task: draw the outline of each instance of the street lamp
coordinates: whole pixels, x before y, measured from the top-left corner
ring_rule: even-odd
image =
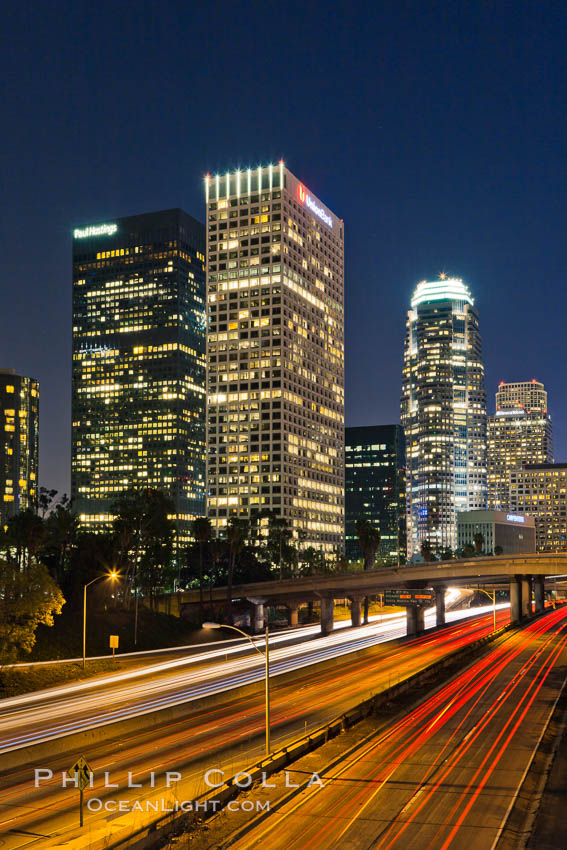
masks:
[[[113,581],[118,578],[118,574],[114,571],[108,574],[99,576],[87,583],[83,587],[83,671],[86,666],[86,600],[87,596],[86,591],[89,586],[99,580],[107,577]]]
[[[492,594],[482,588],[478,587],[477,589],[482,592],[486,594],[493,604],[493,631],[496,632],[496,610],[495,599],[496,589],[492,590]]]
[[[269,687],[269,628],[266,624],[265,631],[265,738],[266,756],[270,755],[270,710]],[[247,638],[257,652],[261,655],[263,654],[249,635],[236,627],[212,622],[206,622],[202,624],[202,628],[207,629],[216,629],[227,628],[235,631]]]

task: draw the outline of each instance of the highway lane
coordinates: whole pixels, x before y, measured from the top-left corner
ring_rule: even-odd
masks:
[[[114,739],[86,744],[80,748],[89,759],[95,772],[94,788],[86,796],[104,800],[151,800],[192,799],[207,790],[203,778],[205,769],[213,767],[226,770],[227,776],[261,755],[264,723],[262,694],[243,697],[232,696],[229,690],[222,704],[205,710],[193,710],[188,703],[186,715],[176,721],[161,723],[157,712],[153,728],[119,735]],[[490,613],[456,623],[439,632],[431,632],[401,644],[384,643],[368,658],[347,659],[348,663],[324,671],[315,665],[298,671],[292,682],[281,683],[276,676],[272,683],[272,722],[274,746],[288,742],[304,731],[305,724],[318,725],[358,703],[368,695],[427,666],[444,655],[490,632],[493,618]],[[106,812],[88,813],[85,830],[80,837],[75,830],[77,817],[76,791],[61,787],[61,772],[66,770],[78,753],[66,750],[64,737],[58,744],[56,756],[38,763],[33,760],[33,750],[22,750],[22,766],[0,774],[0,846],[8,849],[52,846],[65,838],[66,846],[79,850],[87,839],[93,848],[112,834],[119,835],[156,817],[152,812],[119,815]],[[183,775],[173,790],[164,788],[164,771],[177,771]],[[34,768],[53,770],[53,777],[34,788]],[[498,613],[500,625],[510,618],[506,609]],[[131,782],[142,785],[141,789],[128,789],[129,772]],[[108,782],[118,788],[104,787],[105,770]],[[155,788],[151,788],[153,771]]]
[[[177,659],[171,659],[142,668],[124,671],[6,699],[0,701],[0,754],[59,737],[127,719],[142,716],[261,680],[265,674],[262,658],[248,645],[247,649],[239,642]],[[271,639],[270,663],[272,677],[403,636],[406,632],[405,616],[393,615],[359,628],[337,630],[325,637],[286,645],[286,635],[274,635]],[[492,609],[487,607],[447,613],[447,622],[460,620]],[[434,610],[426,613],[426,624],[429,628],[435,624]],[[264,637],[255,641],[261,650],[264,645]],[[497,606],[505,611],[507,605]]]
[[[561,607],[485,651],[482,657],[387,729],[377,733],[321,777],[326,786],[306,788],[246,836],[230,845],[239,850],[270,846],[270,850],[328,850],[335,847],[344,850],[449,850],[492,850],[567,674],[567,610]],[[292,783],[305,778],[290,771]]]

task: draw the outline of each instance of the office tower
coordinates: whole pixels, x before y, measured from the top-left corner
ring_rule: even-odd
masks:
[[[496,410],[514,409],[524,409],[527,413],[536,412],[547,411],[547,391],[545,391],[544,384],[533,379],[528,382],[517,382],[509,383],[502,381],[500,382],[495,396],[496,400]]]
[[[289,521],[295,537],[328,553],[343,545],[344,521],[344,468],[343,223],[281,163],[205,179],[207,212],[208,372],[208,513],[215,529],[222,529],[231,517],[250,518],[262,511],[272,511]]]
[[[84,529],[100,530],[112,522],[111,505],[128,488],[162,489],[175,501],[176,546],[188,542],[191,519],[205,511],[205,237],[203,225],[180,209],[119,218],[107,224],[75,228],[73,243],[73,373],[72,396],[72,499]]]
[[[434,553],[441,554],[446,548],[456,549],[456,517],[459,512],[486,508],[486,401],[478,315],[469,289],[460,279],[441,276],[440,280],[419,283],[413,295],[406,325],[401,412],[406,441],[406,485],[408,557],[419,553],[423,541],[429,541]]]
[[[356,530],[356,520],[366,519],[380,530],[381,538],[380,556],[397,560],[398,554],[406,556],[405,510],[405,445],[403,429],[398,425],[346,427],[345,435],[345,552],[347,559],[352,561],[362,558]]]
[[[526,514],[535,517],[536,531],[536,546],[538,552],[567,552],[567,463],[541,463],[539,464],[525,464],[520,468],[510,471],[510,510],[515,513]]]
[[[553,462],[552,441],[552,422],[547,410],[547,394],[542,383],[534,381],[527,382],[511,383],[501,382],[496,393],[496,414],[487,418],[487,455],[488,507],[497,510],[505,510],[509,508],[510,471],[525,463],[536,464]]]
[[[20,511],[28,509],[36,510],[38,501],[39,412],[39,383],[34,379],[16,374],[13,369],[0,369],[0,394],[3,425],[0,441],[0,491],[2,495],[0,503],[0,528],[3,528],[8,520]]]

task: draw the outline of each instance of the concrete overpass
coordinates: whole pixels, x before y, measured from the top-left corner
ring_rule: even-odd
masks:
[[[361,602],[365,596],[375,595],[388,588],[431,588],[437,591],[436,601],[437,625],[445,623],[444,590],[449,586],[474,587],[478,585],[508,585],[510,589],[511,622],[518,623],[531,614],[532,586],[535,600],[536,614],[544,609],[544,591],[546,579],[567,578],[567,553],[561,554],[530,554],[514,556],[497,556],[463,559],[327,575],[316,575],[283,580],[253,583],[233,586],[232,600],[246,599],[255,606],[255,628],[261,630],[264,617],[263,607],[266,603],[286,605],[290,611],[290,625],[297,625],[299,604],[316,600],[321,602],[321,632],[326,634],[333,630],[334,618],[334,598],[348,598],[351,602],[351,619],[353,625],[359,625],[361,617]],[[199,605],[199,591],[182,591],[170,596],[169,612],[183,615],[183,610]],[[407,608],[408,634],[423,631],[423,610],[415,605]],[[212,590],[212,602],[226,601],[226,588],[220,587]],[[211,599],[208,588],[205,592],[206,603]],[[162,610],[169,610],[165,599],[165,604]]]

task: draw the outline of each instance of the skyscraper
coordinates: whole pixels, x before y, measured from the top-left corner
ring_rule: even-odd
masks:
[[[405,445],[403,429],[398,425],[346,427],[345,464],[345,553],[348,560],[356,560],[362,557],[356,531],[356,520],[366,519],[380,530],[381,538],[380,556],[396,559],[399,553],[405,557],[406,552],[405,515]]]
[[[420,552],[422,541],[429,541],[434,552],[442,554],[446,548],[456,549],[456,517],[460,511],[486,508],[486,400],[478,316],[469,288],[459,279],[442,277],[436,281],[419,283],[413,295],[407,318],[404,357],[401,415],[406,438],[408,557]]]
[[[0,369],[0,395],[3,424],[0,441],[0,528],[4,526],[8,520],[22,510],[37,509],[38,497],[39,414],[39,383],[35,379],[19,375],[12,369]]]
[[[526,464],[538,464],[553,463],[552,442],[552,422],[547,410],[547,394],[542,383],[533,380],[529,382],[511,383],[501,382],[496,393],[496,413],[488,417],[487,436],[488,507],[492,509],[503,510],[510,508],[510,471]]]
[[[208,512],[215,529],[222,529],[230,517],[248,518],[268,509],[288,520],[296,537],[329,553],[343,544],[344,527],[344,421],[343,274],[344,224],[281,163],[206,179],[207,224],[208,376]]]
[[[163,489],[175,503],[176,543],[188,541],[190,521],[205,511],[205,235],[203,225],[179,209],[116,219],[111,223],[75,228],[73,243],[73,374],[72,397],[72,497],[83,528],[98,530],[112,522],[111,504],[128,487]]]
[[[536,412],[547,411],[547,394],[543,383],[539,382],[535,379],[530,380],[532,381],[507,383],[501,380],[495,395],[496,403],[496,410],[514,409],[524,409],[527,413]]]

